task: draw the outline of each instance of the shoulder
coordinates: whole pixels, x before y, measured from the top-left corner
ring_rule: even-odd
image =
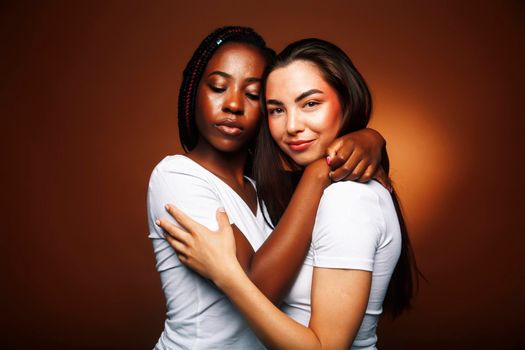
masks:
[[[151,230],[158,230],[153,221],[157,218],[165,217],[171,220],[170,216],[166,214],[164,207],[167,204],[173,204],[195,220],[206,226],[216,229],[215,212],[218,207],[223,206],[219,197],[216,184],[209,172],[197,163],[187,157],[180,155],[174,155],[166,157],[156,165],[151,174],[148,186],[147,199],[147,205],[149,214],[150,226]]]
[[[193,200],[199,198],[203,199],[208,198],[213,200],[217,200],[216,189],[213,178],[207,170],[189,158],[182,155],[175,155],[166,157],[156,165],[151,174],[148,187],[148,196],[157,196],[167,194],[180,198],[190,198]]]
[[[171,185],[191,185],[192,183],[209,182],[210,178],[208,171],[197,163],[186,156],[180,155],[172,155],[166,157],[157,164],[153,170],[150,177],[150,187],[155,184],[168,182]]]
[[[198,164],[196,162],[185,156],[176,154],[176,155],[167,156],[158,163],[155,167],[152,172],[152,176],[157,176],[160,174],[187,174],[196,175],[200,173],[204,173],[205,169]]]
[[[371,181],[367,183],[362,183],[351,181],[345,181],[332,184],[324,190],[320,206],[327,206],[329,207],[338,206],[342,204],[344,208],[355,210],[360,210],[367,207],[372,208],[379,208],[379,202],[382,197],[389,196],[388,191],[375,181]]]
[[[368,239],[376,240],[385,230],[385,224],[381,199],[384,196],[389,195],[388,191],[379,184],[374,181],[365,184],[351,181],[346,181],[330,185],[323,193],[317,214],[316,221],[316,230],[314,230],[314,239],[326,239],[329,237],[337,237],[346,240],[352,237],[364,236]]]

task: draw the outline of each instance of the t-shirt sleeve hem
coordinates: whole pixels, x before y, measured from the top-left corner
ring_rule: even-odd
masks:
[[[313,267],[329,268],[352,269],[368,271],[373,271],[373,260],[369,259],[359,259],[344,257],[330,257],[316,256],[313,260]]]

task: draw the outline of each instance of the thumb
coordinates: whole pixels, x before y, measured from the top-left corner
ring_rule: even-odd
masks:
[[[222,207],[220,207],[217,209],[216,216],[219,227],[219,231],[226,227],[229,227],[230,225],[229,219],[227,214],[226,213],[224,208]]]
[[[337,139],[327,148],[326,153],[327,158],[334,158],[337,153],[337,151],[341,148],[343,141],[342,143],[341,139]]]

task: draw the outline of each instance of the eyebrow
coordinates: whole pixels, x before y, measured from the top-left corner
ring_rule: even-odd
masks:
[[[313,94],[319,93],[323,94],[324,93],[320,90],[316,89],[311,89],[305,92],[304,92],[297,97],[295,98],[294,102],[296,102],[296,103],[309,96]],[[276,99],[268,99],[266,102],[267,105],[273,105],[282,106],[285,104],[284,103]]]
[[[221,76],[228,79],[232,78],[232,75],[222,71],[214,71],[210,73],[209,72],[208,76],[217,75]],[[261,78],[254,77],[250,77],[245,79],[246,82],[249,83],[261,82]]]
[[[221,71],[214,71],[209,74],[208,75],[208,76],[217,75],[221,76],[225,78],[229,78],[233,77],[229,74]]]
[[[311,89],[305,92],[304,92],[297,97],[295,98],[294,102],[296,102],[296,103],[309,96],[313,94],[319,93],[323,94],[324,93],[320,90],[316,89]]]

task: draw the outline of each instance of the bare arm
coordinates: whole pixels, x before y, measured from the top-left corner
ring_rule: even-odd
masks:
[[[371,282],[371,272],[356,270],[347,270],[314,268],[312,287],[312,313],[310,323],[307,327],[295,321],[272,304],[256,287],[247,277],[239,267],[235,272],[216,281],[217,285],[225,292],[247,320],[250,326],[265,345],[270,348],[281,349],[348,349],[352,343],[359,329],[367,304]]]
[[[389,186],[388,178],[379,166],[381,159],[381,151],[384,147],[385,142],[381,135],[372,129],[363,129],[344,136],[338,139],[328,148],[327,153],[330,160],[330,169],[326,166],[325,160],[319,160],[311,164],[306,168],[300,181],[283,216],[273,232],[256,253],[243,234],[237,227],[233,227],[237,249],[237,258],[247,275],[253,282],[273,303],[278,304],[286,294],[291,286],[303,262],[309,247],[316,214],[320,199],[324,190],[330,183],[328,175],[331,168],[336,170],[332,172],[331,180],[352,179],[359,179],[367,182],[372,176],[376,176],[385,187]],[[170,227],[162,227],[171,234]],[[170,211],[171,216],[175,216],[174,212]]]
[[[252,281],[273,303],[278,304],[286,294],[291,286],[303,262],[309,247],[317,210],[323,191],[330,183],[328,175],[329,170],[324,159],[311,164],[306,168],[286,210],[272,233],[260,248],[253,256],[246,270],[248,276]],[[236,239],[239,235],[244,237],[241,232],[236,232]]]
[[[352,343],[361,323],[366,308],[371,282],[371,272],[354,270],[315,268],[312,283],[312,312],[310,324],[306,327],[298,323],[279,310],[253,283],[244,272],[235,256],[235,240],[225,212],[218,212],[219,231],[205,237],[198,234],[188,233],[199,227],[192,227],[199,224],[177,211],[177,219],[189,232],[176,228],[176,239],[169,237],[178,253],[182,262],[204,276],[213,280],[229,297],[245,317],[254,331],[267,347],[281,349],[346,349]],[[205,248],[196,250],[192,247]]]
[[[317,210],[323,191],[331,183],[328,175],[329,169],[325,160],[321,159],[311,164],[306,168],[286,210],[275,229],[255,254],[250,244],[241,231],[234,224],[232,228],[237,248],[236,255],[241,266],[252,281],[273,303],[278,304],[286,294],[293,282],[303,262],[309,247]],[[160,226],[168,233],[167,238],[175,233],[176,226],[165,220],[159,220]],[[172,206],[168,206],[167,211],[180,223],[185,218]],[[200,229],[209,231],[201,225],[196,231]],[[175,247],[172,240],[167,240]]]

